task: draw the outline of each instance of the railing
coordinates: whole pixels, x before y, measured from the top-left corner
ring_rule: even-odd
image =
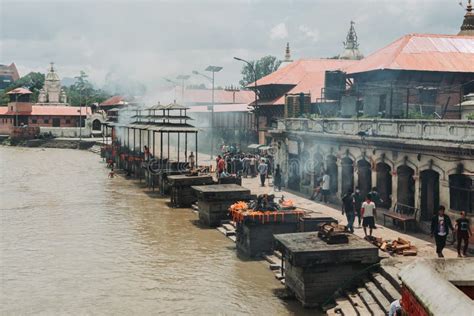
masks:
[[[371,119],[345,119],[341,118],[321,119],[316,119],[290,118],[279,121],[276,131],[300,131],[342,135],[397,138],[424,140],[455,141],[457,143],[474,143],[474,121],[458,120],[437,120]]]

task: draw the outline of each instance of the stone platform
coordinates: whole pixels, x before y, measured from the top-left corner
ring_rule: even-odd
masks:
[[[189,207],[198,200],[191,186],[210,185],[214,183],[213,179],[211,175],[172,175],[168,177],[168,182],[171,188],[171,203],[173,207]]]
[[[210,227],[215,227],[220,225],[222,220],[225,220],[229,218],[229,207],[237,201],[246,201],[256,198],[251,195],[250,190],[235,184],[219,184],[215,185],[191,186],[198,200],[199,214],[200,222],[204,225]]]
[[[284,257],[284,270],[286,287],[291,290],[305,307],[315,307],[321,305],[341,286],[355,277],[362,276],[366,268],[379,262],[378,249],[366,240],[348,233],[349,243],[343,244],[328,244],[317,236],[317,232],[308,232],[306,233],[299,233],[275,235],[276,242]]]

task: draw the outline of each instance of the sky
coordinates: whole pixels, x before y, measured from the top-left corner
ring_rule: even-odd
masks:
[[[209,65],[223,66],[223,70],[216,75],[216,86],[238,85],[242,64],[235,60],[233,56],[251,60],[267,55],[273,55],[283,59],[286,42],[290,43],[293,59],[306,58],[330,57],[340,53],[351,20],[355,21],[361,51],[367,55],[408,33],[425,33],[458,34],[464,13],[457,0],[218,0],[169,0],[165,1],[117,0],[0,0],[0,63],[7,64],[15,61],[21,75],[34,71],[46,72],[50,62],[54,60],[60,77],[75,77],[82,69],[89,75],[89,79],[100,86],[109,78],[116,80],[132,80],[142,82],[150,89],[167,84],[162,77],[173,78],[180,74],[190,74],[194,70],[203,71]],[[206,79],[193,75],[191,83],[205,83]]]

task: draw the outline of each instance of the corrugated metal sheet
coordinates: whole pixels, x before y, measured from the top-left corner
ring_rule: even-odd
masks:
[[[0,115],[24,115],[47,116],[80,116],[80,107],[66,106],[32,106],[32,112],[19,112],[17,113],[12,111],[8,111],[8,107],[1,107]],[[92,115],[91,107],[82,107],[82,111],[81,115],[85,116],[86,115]],[[7,111],[4,110],[7,109]]]
[[[286,85],[295,86],[287,93],[311,93],[311,101],[314,102],[321,97],[321,90],[324,86],[325,80],[325,72],[329,70],[340,70],[359,62],[354,60],[322,59],[300,59],[288,65],[257,81],[258,86],[279,85]],[[272,104],[284,104],[285,99],[284,95],[270,102]],[[251,88],[255,85],[253,83],[246,86]]]
[[[409,34],[399,39],[387,46],[379,50],[357,63],[346,68],[347,73],[352,74],[384,69],[399,70],[426,71],[447,72],[458,72],[469,73],[474,72],[474,36],[468,36],[440,35],[426,34]]]

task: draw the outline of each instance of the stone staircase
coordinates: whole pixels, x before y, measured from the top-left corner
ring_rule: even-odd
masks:
[[[101,150],[101,146],[96,144],[92,146],[88,149],[88,150],[96,154],[99,154],[100,156]]]
[[[365,278],[360,281],[357,286],[351,288],[343,291],[335,300],[336,306],[326,311],[327,315],[339,315],[350,316],[354,315],[361,316],[367,316],[372,315],[376,316],[383,315],[387,315],[391,302],[401,297],[400,291],[401,287],[400,283],[397,277],[398,269],[394,267],[382,265],[378,271],[372,272]]]

